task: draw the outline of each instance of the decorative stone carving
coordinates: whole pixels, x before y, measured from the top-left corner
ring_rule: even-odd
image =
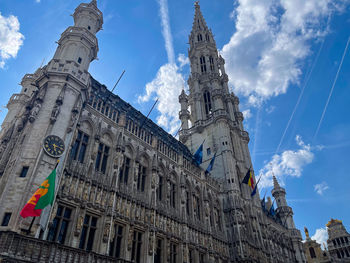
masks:
[[[30,115],[29,120],[31,123],[35,121],[37,117],[37,116],[40,111],[42,104],[41,106],[41,102],[37,101],[35,101],[34,106],[32,110]]]
[[[103,242],[106,242],[104,243],[108,242],[109,235],[110,229],[110,222],[109,224],[108,219],[107,217],[107,222],[104,227],[103,234]]]
[[[60,105],[56,103],[51,113],[51,117],[50,119],[51,123],[54,123],[57,119],[58,116],[60,112]]]
[[[128,247],[127,245],[128,250],[131,250],[132,246],[133,236],[133,230],[130,226],[128,238]]]
[[[80,213],[82,214],[78,217],[75,233],[74,232],[75,236],[79,236],[80,233],[82,229],[84,221],[84,213]]]

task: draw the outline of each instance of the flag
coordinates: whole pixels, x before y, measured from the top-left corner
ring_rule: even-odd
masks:
[[[257,186],[261,178],[261,175],[253,190],[251,194],[251,198],[252,197],[256,194],[257,190]]]
[[[215,163],[216,154],[217,153],[215,153],[208,166],[205,172],[205,174],[211,173],[209,172],[213,169],[214,161]]]
[[[252,174],[251,169],[249,168],[242,182],[243,183],[248,184],[253,190],[254,188],[254,182]]]
[[[203,142],[195,153],[194,155],[195,161],[196,164],[199,165],[202,163],[203,151],[203,143],[205,142]]]
[[[275,214],[274,204],[272,204],[270,208],[269,213],[270,215],[274,216]]]
[[[52,205],[54,200],[55,192],[56,169],[57,165],[55,168],[39,187],[21,211],[20,214],[23,218],[30,217],[36,217],[41,215],[42,209],[44,209],[47,205],[51,204]]]

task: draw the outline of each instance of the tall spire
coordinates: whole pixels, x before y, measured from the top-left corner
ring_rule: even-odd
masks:
[[[192,32],[195,31],[199,30],[204,31],[209,31],[208,26],[207,28],[206,22],[201,12],[200,8],[199,1],[196,1],[195,4],[195,13],[194,20],[192,28]]]
[[[216,50],[216,44],[211,31],[208,27],[205,20],[203,16],[199,5],[199,1],[195,1],[195,12],[193,24],[191,33],[189,37],[190,49],[193,49],[196,45],[198,42],[199,44],[204,43],[209,44],[212,48]]]

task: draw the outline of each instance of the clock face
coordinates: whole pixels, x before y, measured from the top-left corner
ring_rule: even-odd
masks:
[[[43,147],[44,147],[45,152],[49,155],[53,157],[60,157],[63,153],[65,149],[64,141],[59,137],[54,135],[50,135],[45,138]]]

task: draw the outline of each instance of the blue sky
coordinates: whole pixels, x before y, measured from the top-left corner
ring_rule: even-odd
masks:
[[[253,0],[201,0],[200,5],[204,16],[215,37],[218,49],[226,61],[226,70],[230,79],[230,87],[240,99],[245,118],[245,127],[249,133],[251,140],[249,145],[256,175],[262,175],[261,195],[270,190],[272,173],[276,175],[287,190],[287,198],[295,213],[294,219],[299,230],[307,226],[312,235],[317,231],[316,237],[321,243],[325,236],[325,224],[332,218],[342,219],[345,225],[350,231],[349,192],[350,112],[349,106],[350,92],[350,52],[346,47],[350,32],[349,0],[295,0],[291,1]],[[99,0],[98,6],[104,14],[103,30],[98,33],[100,51],[98,55],[99,59],[91,64],[90,73],[98,80],[111,88],[125,68],[126,72],[115,92],[146,115],[157,96],[161,100],[150,117],[174,135],[178,128],[178,95],[182,88],[187,89],[186,82],[189,72],[187,56],[188,40],[194,14],[193,1],[185,0],[137,0],[125,1]],[[33,73],[42,63],[46,64],[53,56],[57,41],[65,28],[73,24],[72,13],[81,0],[0,0],[0,106],[5,105],[12,93],[20,92],[20,82],[25,73]],[[6,109],[1,106],[0,123],[6,115]]]

